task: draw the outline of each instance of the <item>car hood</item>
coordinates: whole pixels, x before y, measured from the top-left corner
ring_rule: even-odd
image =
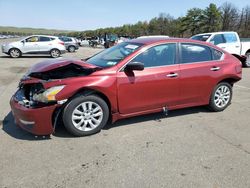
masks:
[[[70,77],[86,76],[96,71],[101,69],[101,67],[98,67],[87,63],[83,61],[79,60],[61,59],[62,60],[55,59],[57,60],[50,60],[44,61],[34,65],[35,66],[31,67],[23,79],[30,77],[32,77],[44,80],[58,79],[62,79]]]
[[[35,72],[44,72],[55,69],[62,67],[64,67],[70,64],[72,64],[85,68],[94,68],[98,67],[90,64],[88,64],[83,61],[78,60],[62,59],[61,60],[55,59],[57,60],[49,60],[38,63],[31,67],[29,71],[30,73]]]
[[[15,46],[20,45],[20,41],[16,41],[14,42],[4,43],[3,46]]]

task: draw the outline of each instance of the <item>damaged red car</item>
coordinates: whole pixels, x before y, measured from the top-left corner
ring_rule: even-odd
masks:
[[[11,99],[10,104],[16,123],[22,128],[36,135],[48,135],[53,133],[60,118],[68,131],[75,136],[91,135],[101,130],[107,123],[109,119],[113,122],[119,119],[140,115],[195,106],[208,105],[212,111],[222,111],[230,104],[232,97],[232,88],[235,82],[240,81],[242,72],[241,64],[238,59],[212,44],[186,39],[169,39],[157,37],[151,38],[136,39],[122,43],[84,60],[56,60],[41,62],[32,67],[21,80],[17,91]]]

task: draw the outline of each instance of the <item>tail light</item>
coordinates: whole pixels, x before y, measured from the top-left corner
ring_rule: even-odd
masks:
[[[62,41],[58,42],[58,44],[64,45],[64,42],[60,42]]]

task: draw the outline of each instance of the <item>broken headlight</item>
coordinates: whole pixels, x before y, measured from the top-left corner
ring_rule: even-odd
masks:
[[[56,101],[56,100],[55,96],[66,86],[64,85],[60,85],[62,86],[58,86],[52,87],[46,90],[41,93],[37,93],[33,95],[33,99],[34,101],[46,103]]]

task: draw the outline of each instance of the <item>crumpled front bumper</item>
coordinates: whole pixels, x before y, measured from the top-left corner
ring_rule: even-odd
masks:
[[[53,113],[58,105],[59,104],[56,104],[44,107],[38,108],[28,108],[18,103],[13,96],[10,101],[10,104],[13,115],[15,119],[16,124],[23,129],[33,134],[38,135],[49,135],[53,133],[54,132],[54,128],[52,123]]]

